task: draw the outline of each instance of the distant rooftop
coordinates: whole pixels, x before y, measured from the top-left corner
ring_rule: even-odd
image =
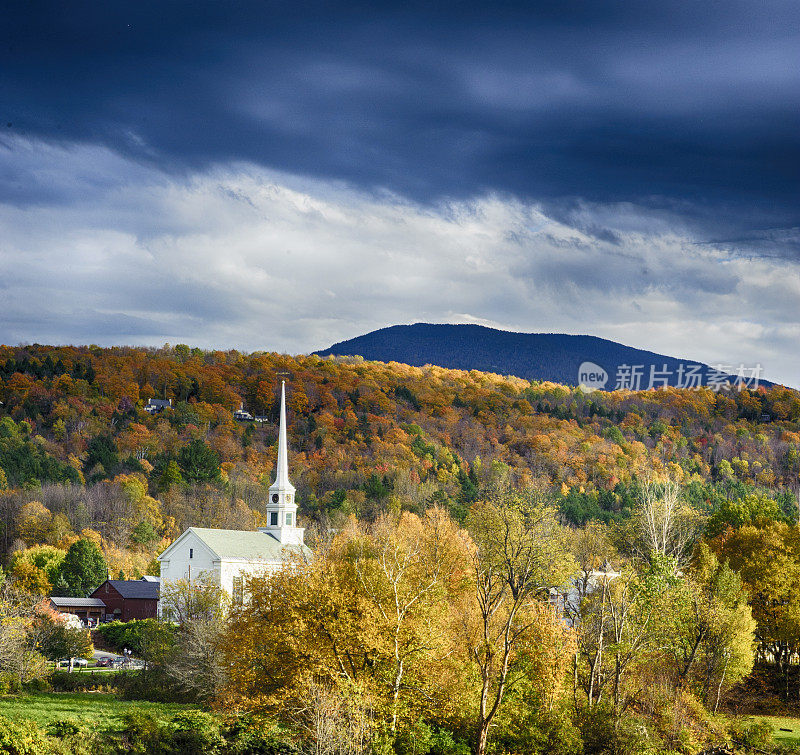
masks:
[[[78,608],[94,608],[92,607],[104,608],[105,604],[102,600],[95,598],[59,597],[51,597],[50,600],[55,606],[67,608],[71,607]]]
[[[159,593],[160,583],[141,580],[108,580],[108,582],[124,599],[148,599],[155,600],[159,599]],[[102,584],[95,592],[102,589]]]

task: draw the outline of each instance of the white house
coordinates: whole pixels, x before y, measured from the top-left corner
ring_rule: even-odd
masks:
[[[550,602],[558,607],[562,614],[564,619],[568,626],[575,626],[580,620],[580,610],[583,599],[609,583],[620,576],[620,572],[614,571],[607,561],[598,569],[594,569],[588,572],[581,571],[570,579],[564,587],[550,589]]]
[[[310,557],[311,551],[304,544],[304,529],[297,527],[296,516],[295,490],[288,477],[285,395],[285,386],[282,384],[278,456],[276,478],[269,490],[267,509],[267,526],[254,531],[225,530],[191,527],[184,532],[158,557],[162,585],[184,579],[194,582],[198,580],[209,580],[222,588],[236,601],[243,601],[245,584],[249,576],[261,576],[282,567],[288,560],[299,556]]]

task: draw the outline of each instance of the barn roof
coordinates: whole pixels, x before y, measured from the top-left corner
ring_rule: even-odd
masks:
[[[159,583],[155,582],[140,580],[108,580],[109,584],[125,599],[144,599],[157,600],[159,597]]]
[[[94,598],[64,597],[59,596],[49,598],[52,604],[59,608],[90,608],[97,607],[104,608],[105,604],[101,599]]]

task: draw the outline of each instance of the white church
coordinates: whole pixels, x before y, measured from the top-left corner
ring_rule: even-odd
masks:
[[[295,489],[289,481],[288,470],[285,394],[285,384],[282,384],[278,454],[276,478],[270,488],[267,509],[267,526],[254,531],[227,530],[190,527],[184,532],[159,556],[161,584],[183,580],[194,582],[201,579],[217,585],[227,592],[236,603],[244,599],[245,585],[249,577],[264,575],[282,568],[287,561],[298,556],[310,558],[311,551],[304,543],[304,528],[297,527],[296,516]]]

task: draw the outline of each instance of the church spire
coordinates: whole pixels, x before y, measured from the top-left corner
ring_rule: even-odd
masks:
[[[296,518],[297,506],[294,499],[295,489],[289,480],[288,471],[288,454],[285,395],[285,384],[282,380],[277,464],[275,482],[269,487],[269,495],[266,509],[267,519],[267,526],[258,529],[276,538],[282,545],[302,545],[304,529],[297,527]]]
[[[282,381],[281,394],[280,424],[279,428],[278,451],[276,475],[275,483],[270,487],[279,490],[288,490],[295,491],[289,480],[288,473],[288,460],[286,418],[285,393],[285,381]]]

